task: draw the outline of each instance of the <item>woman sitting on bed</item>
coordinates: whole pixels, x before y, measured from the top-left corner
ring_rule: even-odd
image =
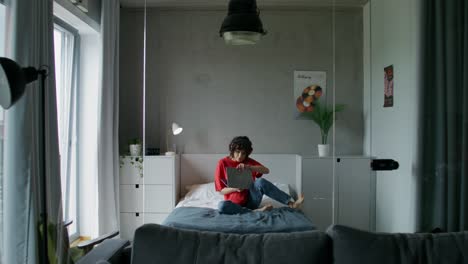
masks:
[[[240,136],[234,138],[229,145],[230,155],[218,161],[215,173],[215,187],[217,191],[224,195],[225,201],[219,202],[219,212],[225,214],[233,214],[244,213],[252,211],[265,211],[273,209],[271,205],[267,205],[259,208],[263,195],[265,194],[273,199],[285,204],[292,208],[298,208],[302,203],[304,199],[302,194],[297,201],[293,201],[292,197],[279,189],[272,183],[265,179],[261,178],[262,174],[269,174],[269,169],[248,156],[252,153],[252,143],[247,136]],[[232,188],[227,186],[226,167],[233,167],[242,170],[248,169],[251,170],[254,182],[249,189],[244,189]]]

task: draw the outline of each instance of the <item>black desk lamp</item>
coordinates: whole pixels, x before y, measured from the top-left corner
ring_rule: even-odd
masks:
[[[41,76],[41,89],[44,89],[45,85],[45,80],[47,76],[47,71],[44,69],[37,69],[33,67],[27,67],[23,68],[14,61],[8,58],[0,57],[0,105],[5,109],[10,108],[24,93],[27,84],[32,82],[38,79],[39,75]],[[44,157],[42,167],[42,177],[41,182],[42,186],[42,199],[41,203],[43,208],[42,216],[43,228],[43,236],[44,240],[42,244],[43,248],[42,257],[44,263],[48,263],[47,251],[48,253],[47,222],[46,183],[45,164],[45,94],[44,90],[41,94],[42,122],[42,153]]]
[[[33,67],[29,67],[23,68],[14,61],[8,58],[0,57],[0,104],[4,109],[8,109],[10,107],[23,95],[26,85],[27,84],[34,81],[38,79],[38,75],[42,76],[44,80],[47,75],[46,70],[38,70]]]

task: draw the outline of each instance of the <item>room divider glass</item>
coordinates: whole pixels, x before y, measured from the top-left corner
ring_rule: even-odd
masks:
[[[145,171],[149,162],[165,164],[164,158],[153,157],[149,154],[164,154],[174,144],[177,154],[228,154],[228,143],[234,136],[247,135],[253,142],[254,154],[297,154],[301,161],[302,178],[298,186],[290,186],[295,194],[304,193],[306,198],[303,208],[304,212],[318,228],[323,229],[336,221],[334,162],[336,153],[347,154],[362,149],[354,139],[335,131],[335,127],[328,124],[328,142],[324,142],[320,127],[306,115],[314,110],[318,102],[324,107],[334,107],[336,102],[351,105],[343,113],[343,120],[350,118],[359,119],[352,105],[362,93],[354,91],[360,83],[351,77],[362,73],[352,59],[360,56],[353,51],[362,46],[362,33],[359,22],[361,6],[354,3],[337,9],[333,0],[325,0],[318,4],[309,2],[279,4],[267,1],[258,4],[263,25],[268,32],[257,45],[233,46],[225,44],[219,33],[222,22],[227,13],[227,3],[207,3],[198,6],[185,2],[181,5],[173,5],[156,1],[148,1],[148,6],[124,6],[121,11],[121,71],[127,73],[121,76],[121,104],[120,133],[121,153],[125,153],[129,141],[133,138],[143,138],[143,153],[149,153],[144,158]],[[329,151],[325,158],[317,156],[319,143],[329,143]],[[185,129],[180,135],[174,136],[170,132],[173,121]],[[335,92],[335,83],[339,83],[345,97],[354,95],[351,101],[341,99],[341,92]],[[347,53],[356,56],[336,66],[336,60]],[[344,70],[353,76],[343,80],[336,78]],[[146,188],[142,188],[143,200],[147,200]],[[334,143],[349,142],[350,146]],[[212,167],[214,172],[216,164],[205,164]],[[147,184],[145,177],[139,183]],[[341,84],[350,80],[346,87]],[[180,194],[184,194],[186,190],[180,189]],[[170,162],[159,167],[170,166]]]
[[[394,1],[370,0],[362,2],[362,6],[346,10],[337,8],[336,12],[335,37],[336,41],[334,66],[336,70],[335,79],[335,96],[334,105],[344,104],[344,110],[335,114],[334,132],[335,172],[336,183],[335,191],[338,195],[336,201],[338,219],[346,219],[345,224],[361,228],[385,232],[412,232],[419,231],[417,226],[418,214],[418,182],[420,178],[419,153],[421,131],[420,127],[421,79],[420,63],[421,55],[421,21],[422,1]]]
[[[413,142],[415,134],[401,142],[407,124],[402,121],[412,110],[409,101],[390,99],[390,71],[408,75],[402,79],[410,85],[415,83],[408,74],[415,59],[404,49],[412,46],[411,38],[402,42],[401,36],[408,37],[408,31],[401,28],[405,21],[413,21],[407,8],[414,3],[388,3],[378,0],[337,1],[333,0],[284,2],[278,1],[263,1],[257,3],[266,34],[257,45],[226,45],[219,31],[227,11],[228,1],[195,3],[184,1],[176,3],[148,0],[138,7],[124,1],[121,11],[121,71],[127,73],[121,76],[120,95],[121,99],[120,140],[122,154],[132,138],[143,138],[144,170],[149,166],[157,171],[174,169],[174,175],[185,154],[228,155],[228,143],[234,136],[247,135],[253,143],[253,154],[294,154],[300,157],[301,179],[296,186],[290,186],[295,194],[304,193],[303,213],[322,231],[331,224],[345,224],[368,230],[403,231],[412,229],[414,198],[410,193],[414,185],[409,178],[408,148],[403,146]],[[374,172],[371,168],[372,161],[376,158],[401,160],[405,171]],[[394,21],[398,29],[386,22],[393,12],[405,11],[404,21]],[[184,128],[178,136],[172,133],[173,122]],[[169,185],[177,183],[153,179],[151,185]],[[186,191],[180,186],[173,205]],[[400,210],[396,208],[407,198],[411,201]],[[177,156],[162,156],[166,151],[175,151]],[[180,180],[190,176],[178,171]],[[206,164],[214,172],[216,164]],[[403,189],[401,196],[391,193]],[[141,184],[149,184],[143,176]],[[415,120],[414,114],[410,114],[410,120]]]

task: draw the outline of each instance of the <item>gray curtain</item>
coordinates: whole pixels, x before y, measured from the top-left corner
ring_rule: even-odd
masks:
[[[98,207],[99,235],[101,235],[119,230],[119,148],[118,144],[119,96],[119,42],[120,0],[109,0],[107,1],[102,1],[101,18],[101,30],[100,39],[102,47],[102,71],[101,88],[99,96],[98,139]]]
[[[423,4],[423,61],[422,112],[423,116],[421,149],[422,175],[420,194],[421,207],[420,218],[420,230],[430,230],[438,226],[447,231],[468,230],[468,62],[468,0],[425,0]]]
[[[20,263],[29,264],[42,263],[43,257],[47,256],[50,263],[67,263],[68,257],[67,253],[68,241],[63,224],[61,204],[60,174],[58,144],[56,102],[53,43],[53,1],[49,0],[6,0],[7,14],[6,33],[7,31],[6,56],[16,61],[22,66],[32,66],[43,69],[46,64],[49,74],[43,88],[40,84],[40,80],[28,84],[22,98],[13,106],[5,112],[4,166],[3,185],[4,194],[3,198],[4,212],[2,221],[3,235],[3,243],[1,263]],[[41,213],[44,207],[40,200],[43,196],[42,189],[43,169],[45,169],[45,187],[47,195],[46,203],[47,211],[47,228],[43,227]],[[48,252],[45,256],[42,240],[47,230]],[[41,100],[41,94],[45,94],[45,102]],[[43,103],[45,112],[43,115],[42,109]]]

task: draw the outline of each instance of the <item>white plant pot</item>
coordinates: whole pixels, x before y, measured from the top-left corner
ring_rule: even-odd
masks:
[[[329,156],[329,145],[327,144],[318,144],[318,151],[319,157],[325,157]]]
[[[131,144],[129,145],[130,155],[133,156],[140,156],[142,151],[142,145],[140,144]]]

